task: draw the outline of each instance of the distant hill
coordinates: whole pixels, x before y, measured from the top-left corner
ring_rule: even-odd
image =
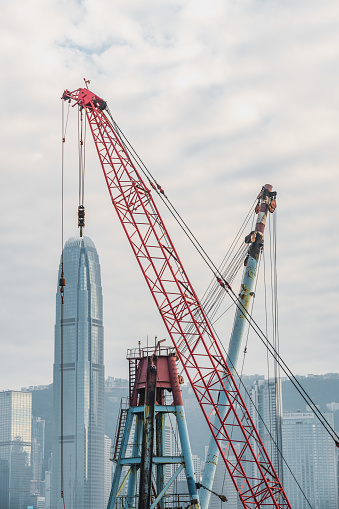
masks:
[[[296,377],[299,382],[309,396],[318,407],[322,413],[329,412],[329,410],[326,405],[332,403],[332,402],[339,403],[339,374],[331,374],[324,375],[310,375],[307,377]],[[306,411],[306,403],[295,389],[290,381],[282,381],[283,412],[294,412],[298,410]],[[339,433],[339,412],[338,410],[334,412],[334,423],[335,431]]]
[[[328,410],[326,404],[333,402],[339,403],[339,373],[336,377],[329,377],[329,375],[325,375],[302,377],[296,377],[298,381],[316,405],[319,405],[321,412],[327,412]],[[283,411],[288,412],[306,409],[304,400],[296,390],[290,381],[283,381],[282,384],[283,406]]]
[[[205,454],[205,447],[209,442],[209,431],[191,387],[183,386],[182,391],[188,428],[190,437],[192,452],[204,460]],[[326,375],[310,375],[306,377],[298,377],[299,382],[322,412],[328,412],[326,405],[334,402],[339,404],[339,374],[328,374]],[[49,457],[52,449],[52,437],[53,393],[52,384],[41,388],[30,389],[32,396],[33,416],[40,417],[46,421],[45,434],[45,470],[47,470]],[[105,434],[114,441],[117,421],[119,413],[121,398],[128,396],[128,389],[124,383],[112,383],[112,378],[110,384],[106,384],[105,395]],[[304,401],[290,382],[285,379],[282,383],[283,411],[292,412],[299,410],[306,411],[306,405]],[[244,377],[243,382],[248,386],[252,384],[254,380],[264,378],[258,375]],[[334,412],[335,422],[335,430],[339,433],[339,410]],[[109,387],[109,385],[125,385],[125,387]]]

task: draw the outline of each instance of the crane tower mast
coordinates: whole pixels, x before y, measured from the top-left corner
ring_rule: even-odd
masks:
[[[170,337],[205,418],[241,500],[244,508],[291,508],[288,500],[225,360],[223,352],[187,275],[160,215],[151,193],[152,188],[159,192],[159,187],[150,180],[148,187],[133,163],[116,127],[105,113],[106,102],[86,88],[80,88],[74,91],[65,91],[61,99],[77,104],[85,109],[87,118],[104,174],[111,200]],[[224,412],[220,415],[218,401],[220,391],[224,392]]]

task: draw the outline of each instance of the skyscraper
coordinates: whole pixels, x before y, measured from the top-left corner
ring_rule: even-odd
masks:
[[[63,265],[66,284],[64,292],[63,317],[63,327],[61,327],[61,297],[58,289],[56,297],[56,314],[53,389],[53,411],[54,417],[52,479],[52,509],[63,509],[61,494],[61,468],[63,475],[63,490],[67,509],[104,509],[104,371],[103,348],[103,311],[101,281],[99,259],[94,243],[87,237],[69,239],[64,246],[63,255]],[[61,436],[61,333],[63,337],[63,440]],[[63,470],[61,463],[61,445],[63,445]],[[61,261],[58,276],[61,276]]]
[[[258,431],[261,439],[281,482],[283,481],[283,474],[282,457],[279,451],[282,451],[282,436],[281,432],[282,422],[282,404],[280,396],[281,392],[281,384],[280,380],[276,382],[273,378],[272,380],[257,379],[254,383],[250,391],[251,399],[249,403],[250,412],[256,428]]]
[[[43,466],[44,454],[45,432],[45,421],[38,417],[32,417],[32,442],[31,461],[32,465],[31,484],[31,492],[32,490],[32,483],[36,483],[36,494],[41,494],[41,488],[40,484],[43,479]]]
[[[30,492],[31,456],[31,430],[32,408],[32,396],[30,392],[14,391],[6,391],[0,393],[0,505],[1,509],[26,509],[29,500]]]
[[[111,460],[111,453],[112,441],[109,437],[105,435],[104,440],[104,504],[106,508],[108,502],[111,489],[112,485],[113,473],[113,463]]]
[[[286,492],[291,504],[294,509],[308,509],[309,505],[301,490],[302,489],[313,509],[338,509],[337,489],[337,459],[335,443],[312,412],[284,413],[282,430],[284,457],[296,479],[294,480],[290,471],[284,463],[284,481]],[[332,427],[334,427],[334,419],[333,414],[325,413],[325,417]]]

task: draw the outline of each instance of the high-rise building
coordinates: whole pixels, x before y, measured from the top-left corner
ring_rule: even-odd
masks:
[[[178,440],[175,432],[176,430],[173,424],[174,419],[173,422],[170,418],[165,420],[165,424],[164,441],[165,447],[164,445],[165,455],[168,456],[173,456],[179,454],[178,445]],[[168,463],[165,467],[165,483],[167,483],[171,478],[176,470],[177,466]],[[170,494],[175,492],[177,488],[177,483],[173,483],[166,492]],[[187,489],[184,490],[187,491]]]
[[[201,468],[201,461],[200,457],[194,454],[192,454],[192,458],[194,470],[195,480],[197,482],[201,482],[201,473],[202,475]],[[183,469],[178,476],[178,481],[181,481],[187,484],[185,471]],[[187,489],[183,491],[187,491]]]
[[[312,412],[284,413],[282,430],[284,457],[289,468],[284,463],[284,487],[292,507],[296,509],[309,509],[309,504],[315,509],[338,509],[337,489],[337,462],[336,447],[332,439]],[[333,414],[323,414],[332,427],[334,427]],[[296,479],[291,475],[290,469]]]
[[[45,421],[39,417],[32,417],[32,442],[31,461],[32,465],[31,482],[31,493],[36,495],[41,494],[41,484],[43,480],[43,468],[44,456],[45,434]],[[33,493],[32,492],[32,483],[36,483],[36,488]]]
[[[32,396],[30,392],[14,391],[0,392],[0,505],[1,509],[25,509],[29,505],[30,489],[31,459],[31,431],[32,409]]]
[[[259,379],[254,382],[250,391],[251,400],[249,403],[250,412],[255,426],[259,433],[261,439],[273,465],[273,466],[279,477],[280,481],[283,481],[283,476],[282,455],[278,452],[282,450],[282,431],[281,433],[282,421],[281,385],[280,381]]]
[[[99,259],[94,243],[87,237],[69,239],[64,246],[63,255],[63,266],[66,283],[64,291],[64,303],[62,307],[58,288],[56,298],[56,313],[53,391],[53,410],[54,414],[52,480],[52,509],[63,509],[63,502],[61,498],[61,480],[63,476],[63,492],[67,509],[104,509],[104,365],[103,342],[103,310],[101,280]],[[61,343],[63,343],[63,409],[61,413]],[[63,310],[63,327],[61,327],[61,306]],[[61,445],[63,449],[63,464],[61,464]],[[57,277],[61,277],[61,261]],[[63,433],[61,433],[61,420],[63,416]]]
[[[110,494],[112,484],[113,472],[113,463],[111,460],[111,453],[112,441],[106,434],[104,437],[104,505],[106,508]]]
[[[52,497],[51,482],[52,474],[51,469],[52,461],[52,457],[51,455],[48,461],[48,469],[45,473],[45,509],[51,509],[52,507]]]

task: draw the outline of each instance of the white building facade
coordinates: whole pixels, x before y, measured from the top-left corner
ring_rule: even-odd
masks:
[[[338,499],[337,452],[333,440],[328,434],[313,413],[309,412],[284,413],[282,430],[283,438],[283,451],[285,459],[297,481],[293,477],[286,465],[284,465],[284,487],[293,509],[309,509],[305,495],[314,509],[338,509]],[[333,414],[324,414],[327,420],[333,428],[334,423]],[[304,496],[297,484],[298,483],[305,494]]]
[[[106,508],[111,490],[113,475],[113,463],[111,460],[111,453],[112,441],[106,434],[104,437],[104,504]]]
[[[0,505],[1,509],[26,509],[30,499],[31,452],[32,394],[29,392],[15,391],[0,392]]]

